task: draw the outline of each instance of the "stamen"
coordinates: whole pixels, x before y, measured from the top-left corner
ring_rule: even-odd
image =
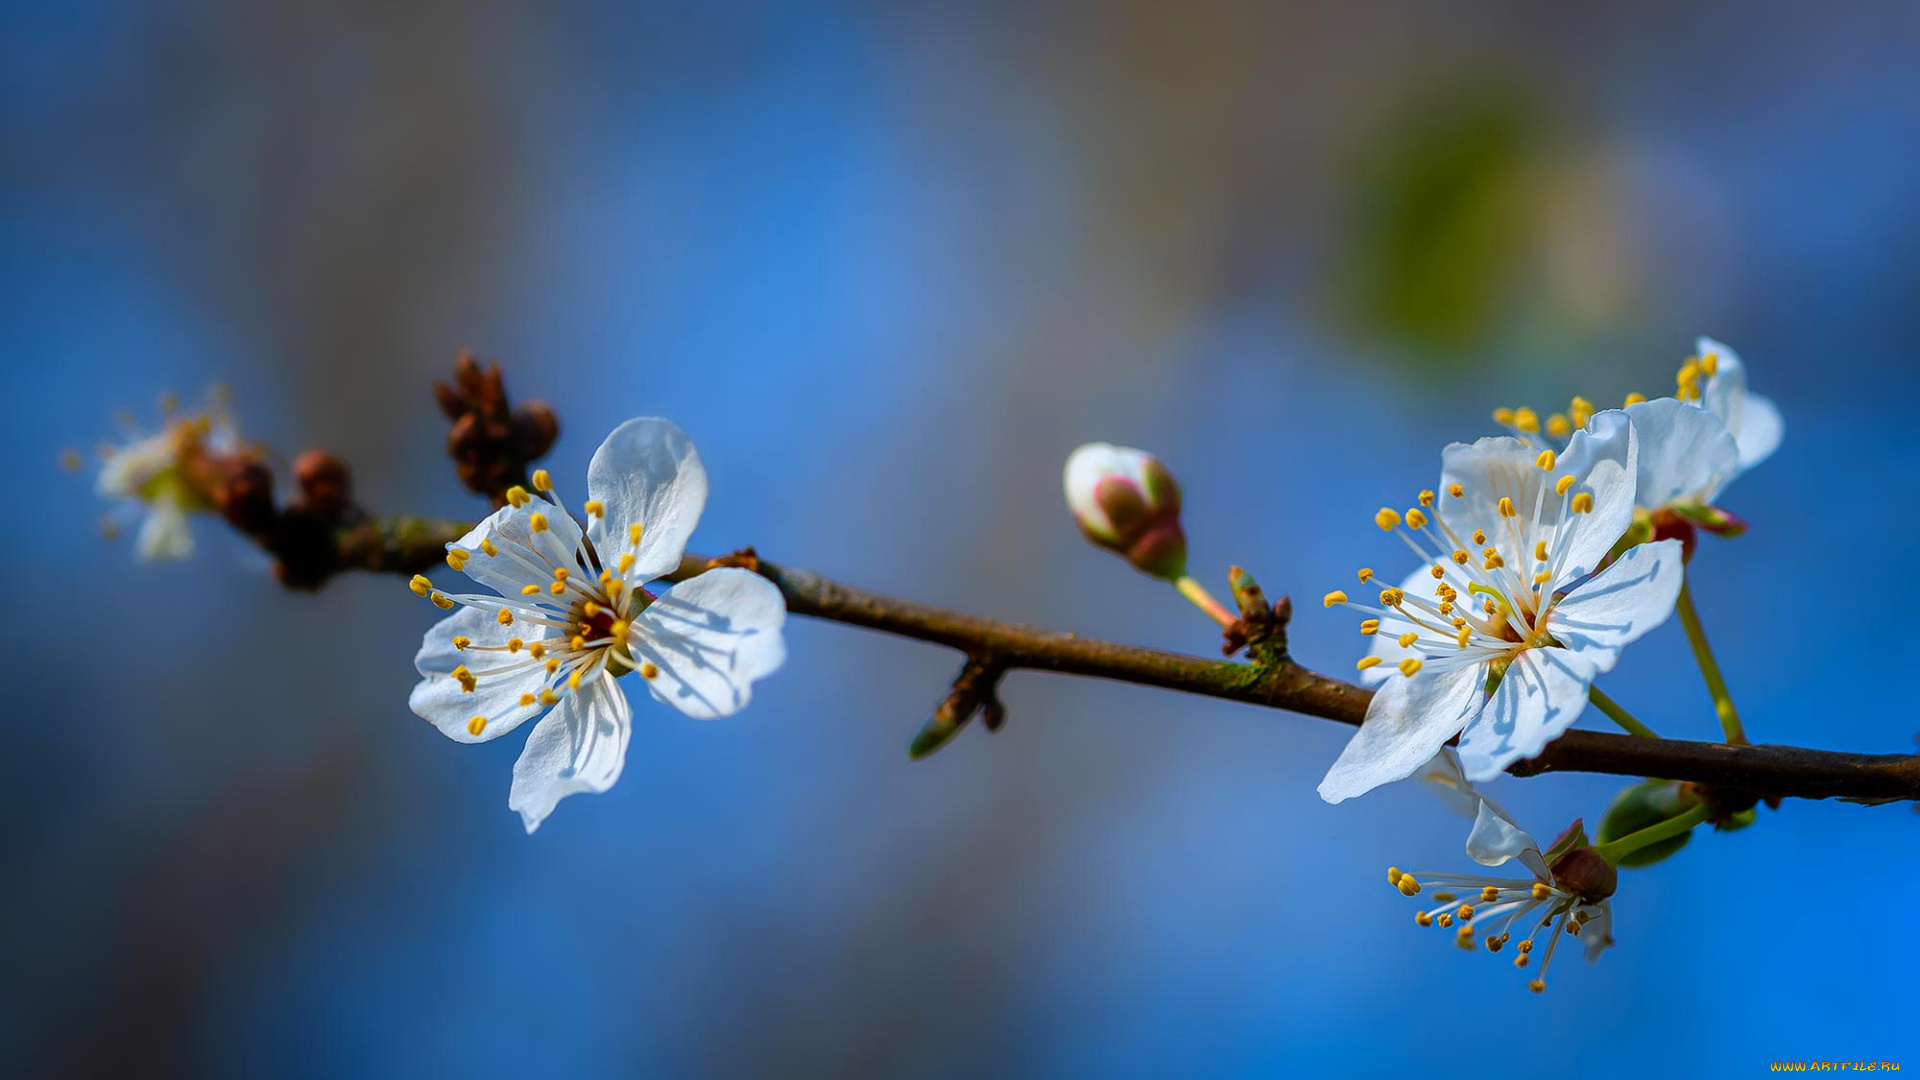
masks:
[[[1424,666],[1422,660],[1418,658],[1406,658],[1399,663],[1398,668],[1404,677],[1411,678]]]
[[[509,609],[502,607],[497,614],[497,621],[501,626],[511,625],[513,621],[513,614]]]
[[[1551,448],[1542,450],[1535,460],[1535,465],[1544,471],[1550,471],[1554,468],[1557,458],[1555,452]]]
[[[1637,404],[1646,402],[1648,400],[1645,395],[1637,392],[1627,394],[1624,400],[1624,406],[1631,406]]]
[[[532,533],[539,533],[547,531],[549,527],[549,523],[547,518],[544,514],[535,512],[529,516],[529,527]]]
[[[1377,513],[1374,520],[1377,526],[1384,532],[1389,532],[1399,524],[1401,520],[1400,515],[1391,509],[1382,507]]]
[[[559,699],[557,694],[549,688],[543,688],[539,696],[538,700],[541,705],[550,707],[558,703]]]
[[[416,574],[411,579],[409,583],[410,590],[416,595],[424,598],[428,596],[432,589],[430,580],[424,576]]]
[[[1571,501],[1570,508],[1574,513],[1591,513],[1594,505],[1593,495],[1589,492],[1582,492],[1574,495]]]
[[[1431,576],[1437,580],[1444,580],[1446,572],[1442,566],[1438,565],[1431,566]]]
[[[596,500],[587,500],[583,506],[584,512],[590,517],[604,519],[605,509],[603,502]]]
[[[1517,510],[1511,498],[1503,496],[1499,501],[1498,506],[1498,510],[1502,517],[1513,518],[1517,516]]]
[[[1380,619],[1368,619],[1361,622],[1360,632],[1364,635],[1371,636],[1377,633],[1380,625]]]
[[[1358,580],[1363,584],[1369,582],[1375,575],[1374,571],[1370,568],[1362,568],[1357,572]]]
[[[1326,594],[1323,600],[1324,607],[1330,608],[1334,606],[1348,602],[1348,598],[1347,594],[1339,590],[1335,590]]]
[[[450,610],[457,605],[452,599],[442,594],[434,593],[430,598],[432,603],[438,608],[442,610]]]
[[[1576,482],[1576,478],[1571,474],[1565,474],[1555,483],[1555,494],[1564,496],[1569,488]]]
[[[629,541],[631,546],[638,546],[644,533],[644,523],[632,523],[629,527]]]
[[[624,575],[629,572],[636,561],[636,557],[630,552],[621,555],[618,561],[619,572]]]
[[[1410,648],[1414,643],[1418,641],[1419,637],[1417,632],[1410,631],[1401,635],[1397,640],[1398,643],[1401,648]]]
[[[1423,490],[1419,493],[1418,500],[1421,506],[1426,507],[1431,507],[1435,500],[1435,493],[1431,490]]]
[[[1494,410],[1492,417],[1495,423],[1505,427],[1514,427],[1516,416],[1514,409],[1502,407]]]
[[[487,556],[492,557],[497,556],[498,550],[490,538],[483,538],[481,542],[481,548]]]
[[[1470,558],[1469,553],[1463,550],[1454,550],[1452,558],[1456,564],[1464,566]]]
[[[522,507],[531,501],[531,497],[524,487],[516,485],[507,490],[505,497],[509,504],[516,508]]]
[[[1398,588],[1390,588],[1380,593],[1379,600],[1382,606],[1390,608],[1397,608],[1404,602],[1405,596],[1404,591]]]
[[[453,548],[448,550],[446,557],[447,564],[456,571],[464,571],[464,565],[469,553],[461,549]]]
[[[535,695],[530,693],[523,693],[518,700],[518,704],[522,707],[526,707],[534,705],[537,699]]]
[[[1534,557],[1537,562],[1546,562],[1549,556],[1546,542],[1544,540],[1537,541],[1534,549]]]
[[[541,587],[537,584],[528,584],[521,589],[521,594],[527,596],[535,595],[541,591]]]
[[[1569,437],[1573,428],[1567,416],[1556,412],[1548,418],[1546,426],[1549,436],[1556,439],[1565,439]]]
[[[1367,656],[1356,662],[1356,671],[1365,671],[1379,665],[1384,662],[1382,658],[1378,656]]]
[[[1460,498],[1464,497],[1464,489],[1463,485],[1457,483],[1449,486],[1448,492],[1451,497]]]
[[[550,473],[544,469],[539,469],[532,474],[531,481],[535,490],[543,493],[552,491],[552,484]]]
[[[1595,411],[1593,405],[1586,399],[1576,395],[1571,401],[1568,412],[1571,422],[1575,428],[1585,428]]]
[[[654,664],[650,662],[646,662],[641,665],[639,672],[643,679],[650,680],[657,678],[660,673],[659,668]]]
[[[1409,529],[1418,530],[1424,527],[1428,522],[1427,516],[1417,508],[1411,508],[1406,511],[1404,519]]]
[[[481,715],[476,715],[470,719],[467,725],[467,729],[470,734],[477,737],[483,732],[488,722],[486,717]]]
[[[1513,415],[1512,426],[1521,431],[1529,434],[1539,432],[1540,426],[1538,415],[1534,410],[1526,407],[1515,409]]]
[[[535,641],[528,646],[529,655],[536,660],[545,657],[547,649],[542,641]]]
[[[457,650],[464,650],[471,645],[471,639],[463,635],[457,635],[452,638],[452,643]]]

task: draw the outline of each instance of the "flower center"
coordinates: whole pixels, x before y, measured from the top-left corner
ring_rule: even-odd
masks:
[[[1545,975],[1562,933],[1577,936],[1602,909],[1545,880],[1522,881],[1473,875],[1434,876],[1424,884],[1415,875],[1390,866],[1387,880],[1406,897],[1415,897],[1430,888],[1435,907],[1415,913],[1416,925],[1454,930],[1456,945],[1470,951],[1482,944],[1489,953],[1498,953],[1510,943],[1516,928],[1526,933],[1515,947],[1514,967],[1524,969],[1531,965],[1536,946],[1544,934],[1545,947],[1535,979],[1528,985],[1536,993],[1545,991]]]

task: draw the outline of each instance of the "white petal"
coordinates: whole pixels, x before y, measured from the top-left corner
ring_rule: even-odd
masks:
[[[1630,405],[1624,410],[1633,424],[1638,443],[1636,505],[1651,511],[1676,503],[1708,503],[1740,469],[1740,453],[1732,435],[1716,415],[1673,398],[1662,398]]]
[[[143,561],[187,558],[194,548],[188,514],[174,501],[162,499],[152,504],[143,521],[136,540],[136,557]]]
[[[1478,665],[1449,672],[1391,679],[1376,692],[1365,720],[1319,786],[1319,795],[1329,803],[1337,803],[1365,793],[1383,784],[1405,779],[1431,760],[1436,752],[1470,720],[1483,703],[1484,666]]]
[[[1483,799],[1469,784],[1461,770],[1456,753],[1452,748],[1444,746],[1417,774],[1418,780],[1461,816],[1471,819],[1477,816]]]
[[[520,706],[521,695],[539,692],[545,684],[545,673],[537,663],[516,674],[478,677],[474,692],[464,692],[459,681],[448,674],[462,664],[475,672],[524,660],[528,654],[481,653],[455,648],[452,638],[464,635],[476,646],[503,645],[515,634],[513,628],[500,626],[494,616],[476,608],[463,608],[427,630],[414,664],[422,679],[410,694],[409,705],[416,714],[433,723],[446,736],[462,743],[484,742],[504,734],[544,710],[538,706]],[[477,737],[468,728],[474,716],[486,716],[487,722]]]
[[[610,562],[632,549],[637,560],[628,580],[649,581],[676,568],[703,510],[708,492],[708,477],[690,438],[669,420],[648,417],[629,420],[617,427],[595,452],[588,469],[588,497],[605,505],[603,559]],[[636,550],[628,546],[628,529],[633,524],[643,525],[642,541]]]
[[[729,716],[748,705],[753,681],[777,671],[786,657],[782,631],[786,616],[784,600],[775,584],[743,568],[718,568],[671,587],[634,621],[633,651],[637,660],[654,664],[659,672],[647,682],[655,698],[698,720]]]
[[[452,546],[470,552],[463,573],[504,596],[520,598],[525,585],[532,584],[541,587],[540,599],[547,599],[546,587],[552,578],[548,565],[553,559],[534,554],[532,531],[529,524],[532,512],[544,514],[554,535],[552,542],[540,546],[570,554],[577,548],[578,528],[565,513],[541,500],[536,500],[525,507],[502,507],[484,519]],[[482,540],[491,540],[500,554],[488,556],[482,546]]]
[[[1783,438],[1783,421],[1780,411],[1772,400],[1761,395],[1748,393],[1745,400],[1741,427],[1736,436],[1739,454],[1739,467],[1743,472],[1762,462],[1776,450]]]
[[[1575,722],[1588,704],[1587,692],[1595,673],[1589,661],[1571,650],[1548,647],[1526,649],[1509,668],[1486,707],[1463,732],[1458,747],[1463,769],[1470,782],[1490,780],[1518,759],[1533,757]]]
[[[631,713],[627,698],[613,680],[603,677],[568,695],[535,727],[514,769],[508,807],[521,813],[527,832],[533,833],[563,797],[580,792],[603,793],[616,782],[622,770],[631,731]]]
[[[1740,470],[1749,469],[1771,455],[1781,441],[1783,425],[1779,410],[1771,400],[1749,392],[1743,360],[1733,349],[1711,338],[1701,337],[1696,344],[1698,355],[1716,355],[1716,372],[1708,377],[1702,389],[1702,405],[1720,417],[1738,445]]]
[[[1591,512],[1569,515],[1568,533],[1562,542],[1568,549],[1554,582],[1556,588],[1590,574],[1632,524],[1639,452],[1633,424],[1622,410],[1608,410],[1593,415],[1587,427],[1575,432],[1552,474],[1554,479],[1569,474],[1577,478],[1569,494],[1588,492],[1594,497]]]
[[[1611,933],[1611,910],[1609,901],[1602,901],[1597,906],[1598,914],[1590,918],[1582,928],[1579,934],[1579,938],[1585,947],[1585,959],[1590,963],[1596,961],[1603,951],[1615,943]]]
[[[1672,613],[1685,573],[1682,544],[1675,539],[1634,546],[1601,573],[1576,587],[1550,611],[1546,627],[1556,640],[1589,660],[1597,673],[1612,669],[1622,648],[1664,622]]]
[[[1495,804],[1482,799],[1465,850],[1469,857],[1486,866],[1498,866],[1516,858],[1542,879],[1549,878],[1548,869],[1536,841]]]
[[[1448,525],[1462,538],[1480,529],[1497,539],[1503,536],[1506,527],[1497,507],[1502,496],[1511,498],[1517,507],[1530,514],[1540,486],[1552,483],[1555,477],[1546,475],[1534,463],[1542,448],[1511,436],[1489,436],[1470,444],[1454,443],[1445,448],[1438,507]],[[1459,499],[1445,493],[1456,484],[1464,490]]]

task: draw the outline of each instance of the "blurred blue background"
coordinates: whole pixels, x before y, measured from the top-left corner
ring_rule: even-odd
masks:
[[[1338,725],[1127,687],[1019,674],[1005,687],[1011,722],[910,765],[904,747],[958,663],[940,651],[831,624],[793,624],[790,662],[738,719],[699,725],[643,701],[624,777],[610,795],[570,799],[532,839],[504,804],[519,737],[462,748],[409,714],[410,658],[433,615],[391,579],[343,578],[317,597],[282,592],[240,543],[203,519],[193,561],[145,568],[95,535],[91,478],[57,472],[59,451],[107,436],[113,410],[225,380],[250,435],[344,454],[370,507],[478,515],[448,470],[428,385],[468,345],[562,413],[554,475],[578,479],[600,436],[628,415],[670,415],[696,437],[714,479],[699,548],[741,545],[866,586],[1043,625],[1204,654],[1214,631],[1177,597],[1081,544],[1059,502],[1058,463],[1089,438],[1155,448],[1184,481],[1197,572],[1246,564],[1272,592],[1317,597],[1361,564],[1400,565],[1369,516],[1434,481],[1442,444],[1486,432],[1491,407],[1663,392],[1697,332],[1731,342],[1787,415],[1787,443],[1724,500],[1755,528],[1695,560],[1696,592],[1756,739],[1891,753],[1919,732],[1889,590],[1914,559],[1920,326],[1920,7],[1461,4],[550,5],[209,0],[11,5],[0,65],[0,263],[8,454],[37,497],[16,519],[6,743],[1,1056],[15,1075],[1283,1075],[1524,1066],[1567,1074],[1751,1075],[1774,1059],[1917,1060],[1914,812],[1801,801],[1622,881],[1614,950],[1592,968],[1563,956],[1541,998],[1509,964],[1418,930],[1383,868],[1461,869],[1464,827],[1411,786],[1330,808],[1312,790],[1349,733]],[[1710,738],[1714,721],[1676,625],[1639,644],[1604,686],[1666,734]],[[1494,786],[1541,839],[1602,809],[1619,780],[1573,775]],[[1303,605],[1296,654],[1337,673],[1363,651],[1347,617]]]

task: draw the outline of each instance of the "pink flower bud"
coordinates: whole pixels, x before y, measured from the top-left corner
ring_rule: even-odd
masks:
[[[1090,542],[1120,555],[1142,572],[1172,581],[1184,575],[1186,567],[1186,542],[1180,522],[1180,490],[1172,475],[1158,459],[1143,451],[1100,443],[1089,443],[1077,448],[1067,459],[1064,476],[1066,500],[1079,528]]]

